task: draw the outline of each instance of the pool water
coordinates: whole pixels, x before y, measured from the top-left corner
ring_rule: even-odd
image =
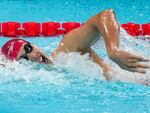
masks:
[[[61,54],[56,58],[54,60],[55,66],[39,64],[31,62],[27,62],[23,60],[18,62],[2,61],[0,57],[0,63],[5,63],[6,67],[0,66],[0,113],[150,113],[150,87],[139,83],[141,82],[150,85],[150,72],[149,68],[146,74],[141,74],[129,72],[121,69],[109,59],[105,50],[104,42],[100,39],[92,48],[106,61],[111,64],[116,72],[116,74],[112,76],[112,81],[106,81],[103,76],[101,68],[91,61],[87,54],[82,56],[77,53]],[[150,22],[149,13],[150,8],[149,6],[150,0],[144,0],[143,1],[137,0],[115,1],[111,0],[107,1],[99,0],[86,0],[82,1],[68,0],[61,1],[55,0],[51,1],[45,0],[14,0],[4,1],[0,0],[0,22],[9,21],[16,21],[20,22],[35,21],[39,22],[52,21],[64,22],[71,21],[84,22],[93,15],[107,8],[112,8],[116,11],[117,17],[120,23],[134,22],[142,24]],[[121,29],[120,42],[121,40],[121,48],[134,53],[142,55],[150,59],[150,47],[149,40],[133,39],[135,38],[129,36],[125,31]],[[49,55],[58,45],[62,37],[43,38],[27,38],[27,40],[39,46]],[[1,38],[0,46],[10,38]]]

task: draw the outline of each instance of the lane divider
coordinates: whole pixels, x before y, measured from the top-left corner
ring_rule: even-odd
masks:
[[[34,22],[27,22],[23,23],[15,22],[2,22],[4,23],[0,23],[0,36],[9,37],[15,38],[20,36],[25,37],[41,37],[39,36],[48,37],[52,37],[66,34],[67,33],[71,30],[79,27],[83,25],[82,23],[74,22],[58,23],[60,22],[46,22],[42,23]],[[150,23],[142,24],[143,25],[132,23],[131,22],[129,23],[123,24],[121,25],[123,29],[125,29],[129,35],[134,36],[143,36],[147,35],[150,36]]]
[[[142,24],[143,25],[132,23],[126,23],[128,24],[123,24],[121,25],[123,29],[125,29],[129,35],[134,36],[142,36],[149,35],[150,37],[150,23]]]

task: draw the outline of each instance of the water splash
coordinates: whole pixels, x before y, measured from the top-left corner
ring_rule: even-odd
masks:
[[[44,113],[53,112],[52,110],[58,111],[58,108],[60,108],[60,112],[71,109],[86,112],[91,109],[94,112],[99,112],[99,110],[104,109],[104,112],[107,108],[111,109],[112,105],[118,106],[115,108],[117,112],[119,106],[123,107],[126,106],[131,106],[131,111],[133,108],[132,102],[136,102],[137,107],[142,105],[143,109],[135,107],[138,111],[143,111],[148,106],[149,100],[149,96],[150,92],[149,88],[142,85],[132,84],[127,84],[123,82],[136,82],[141,83],[148,84],[148,73],[143,75],[136,73],[129,72],[122,69],[116,64],[109,59],[105,50],[104,41],[100,40],[92,47],[106,62],[110,63],[116,72],[116,74],[112,74],[112,81],[110,82],[105,81],[102,73],[102,69],[90,59],[88,53],[82,56],[77,52],[67,54],[63,53],[59,54],[54,60],[55,66],[39,64],[33,62],[22,60],[16,62],[12,62],[7,60],[1,55],[0,56],[0,104],[1,106],[0,111],[4,109],[9,110],[15,110],[22,113],[27,112],[43,112],[45,109]],[[121,47],[132,50],[137,50],[143,55],[147,56],[150,54],[143,52],[146,45],[148,51],[149,46],[147,42],[143,42],[139,40],[131,39],[128,35],[124,35],[125,31],[121,31]],[[44,47],[44,50],[48,52],[48,51],[53,50],[58,43],[54,42],[49,46]],[[113,81],[124,81],[122,82],[111,82]],[[70,110],[66,112],[71,112]],[[93,106],[93,102],[94,104],[94,109]]]
[[[90,59],[89,54],[81,55],[80,54],[76,52],[71,52],[73,53],[62,53],[57,56],[54,61],[55,66],[56,66],[67,69],[69,71],[73,73],[78,73],[79,76],[83,75],[84,76],[88,77],[90,79],[101,79],[103,78],[102,73],[102,69]]]
[[[97,46],[93,46],[94,50],[95,48],[97,52],[98,50],[103,51],[98,54],[102,55],[106,62],[109,62],[112,66],[116,73],[113,75],[112,76],[112,80],[117,80],[125,82],[133,82],[145,84],[150,85],[150,69],[148,69],[146,74],[135,73],[127,71],[122,69],[117,65],[109,59],[107,55],[104,51],[106,51],[106,48],[104,46],[104,42],[105,41],[101,40],[95,44]],[[143,56],[148,59],[150,59],[150,55],[149,51],[150,45],[148,41],[146,40],[141,40],[145,37],[137,37],[140,39],[137,39],[134,37],[129,36],[123,29],[121,29],[120,36],[120,45],[121,49],[122,49],[131,53],[138,55]],[[98,46],[101,42],[103,44],[100,47]],[[150,63],[147,64],[150,65]],[[103,54],[104,53],[106,54]]]
[[[0,83],[17,82],[24,81],[29,82],[36,81],[41,82],[45,82],[57,85],[67,84],[67,82],[63,76],[64,76],[64,74],[51,69],[51,71],[47,70],[46,69],[44,65],[31,62],[29,61],[28,63],[26,60],[14,61],[6,60],[1,54],[0,62],[1,66],[0,64]]]
[[[93,63],[88,54],[82,55],[82,56],[78,53],[74,52],[66,54],[64,53],[59,54],[54,60],[54,66],[52,66],[40,64],[29,62],[27,62],[23,60],[15,62],[12,62],[4,59],[2,55],[0,55],[0,64],[2,64],[0,70],[0,82],[22,81],[30,82],[35,81],[40,81],[40,82],[44,81],[48,82],[52,84],[60,85],[69,84],[70,81],[73,81],[75,76],[79,78],[78,79],[79,81],[81,77],[89,81],[98,80],[96,79],[102,80],[100,79],[104,80],[105,79],[102,73],[102,70],[97,64]],[[112,79],[113,81],[134,82],[148,84],[150,84],[150,70],[148,70],[146,74],[133,73],[122,69],[108,58],[104,42],[101,38],[92,48],[107,62],[111,64],[116,73],[112,75]],[[147,57],[150,59],[149,55],[150,55],[149,51],[150,45],[148,41],[143,40],[139,39],[135,39],[135,38],[130,36],[122,29],[121,28],[120,39],[121,48],[126,50],[127,51]],[[47,52],[50,51],[54,50],[59,43],[58,42],[54,42],[48,46],[44,47],[44,48]]]

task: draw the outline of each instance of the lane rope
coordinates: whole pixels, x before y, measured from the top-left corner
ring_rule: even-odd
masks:
[[[83,25],[83,23],[75,22],[67,22],[63,23],[55,22],[45,22],[41,23],[35,22],[27,22],[23,23],[15,22],[2,22],[4,23],[0,23],[0,36],[3,37],[17,38],[18,37],[42,37],[54,37],[67,34],[70,30],[77,28]],[[126,30],[129,35],[134,36],[150,36],[150,23],[142,24],[142,25],[131,22],[123,24],[122,23],[121,27]]]

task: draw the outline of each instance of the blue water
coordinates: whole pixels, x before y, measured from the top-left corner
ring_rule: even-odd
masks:
[[[136,83],[139,81],[147,80],[150,74],[150,69],[146,75],[142,75],[125,71],[116,66],[113,62],[109,60],[105,51],[104,45],[103,41],[100,41],[93,47],[99,55],[115,67],[118,72],[115,76],[113,81],[108,81],[104,80],[101,69],[91,61],[89,59],[87,55],[81,56],[77,53],[65,54],[58,57],[55,61],[55,66],[49,66],[23,61],[16,62],[2,61],[0,60],[1,63],[5,63],[6,67],[0,66],[0,113],[150,113],[150,87]],[[128,0],[124,1],[118,0],[109,0],[105,1],[101,0],[83,0],[85,1],[65,0],[60,1],[56,0],[51,1],[45,0],[10,0],[6,1],[0,0],[0,22],[9,21],[19,21],[17,22],[35,21],[39,22],[52,21],[64,22],[69,21],[85,22],[88,18],[105,9],[112,8],[116,11],[117,17],[120,23],[134,22],[139,23],[146,23],[150,22],[150,17],[149,19],[150,11],[150,0]],[[150,46],[148,40],[136,40],[127,35],[124,31],[121,31],[121,47],[146,56],[150,59],[150,54],[149,50]],[[28,38],[27,40],[39,46],[48,54],[57,47],[62,37],[56,37],[54,38]],[[1,38],[0,46],[9,39],[7,38]]]
[[[57,22],[71,21],[84,22],[90,17],[101,11],[109,8],[113,8],[116,12],[118,19],[120,23],[132,22],[141,23],[145,23],[150,22],[150,17],[149,19],[150,12],[150,8],[149,6],[150,0],[128,0],[122,1],[118,0],[112,1],[114,0],[105,0],[107,1],[101,0],[83,0],[85,1],[79,0],[77,1],[75,0],[28,0],[0,0],[0,12],[1,10],[0,17],[0,22],[7,21],[17,21],[21,22],[28,21],[35,21],[39,22],[50,21],[59,21]]]

